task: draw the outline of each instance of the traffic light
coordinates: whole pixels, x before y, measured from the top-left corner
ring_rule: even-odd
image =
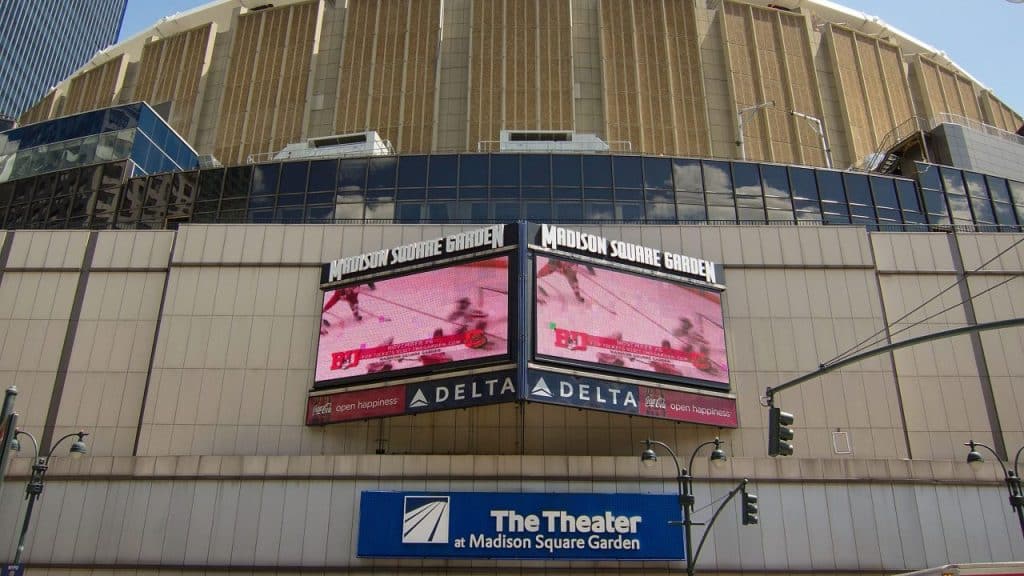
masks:
[[[794,452],[793,446],[790,442],[794,436],[793,430],[789,427],[794,423],[794,416],[776,407],[771,407],[769,414],[769,437],[768,454],[773,457],[778,456],[791,456]]]
[[[758,508],[758,496],[752,493],[748,493],[745,487],[742,493],[742,525],[755,525],[759,523]]]

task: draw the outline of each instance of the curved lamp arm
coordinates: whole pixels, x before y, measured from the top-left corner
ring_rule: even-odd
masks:
[[[998,462],[1004,473],[1004,477],[1008,478],[1012,477],[1010,471],[1002,461],[997,452],[992,448],[985,444],[976,442],[971,440],[963,444],[971,449],[971,452],[976,452],[977,447],[985,448],[987,450],[994,456],[996,461]],[[1019,458],[1020,452],[1019,450],[1017,455]]]
[[[30,433],[26,431],[20,429],[16,429],[14,434],[12,438],[16,440],[19,436],[24,436],[28,437],[31,441],[33,447],[34,453],[33,459],[37,459],[39,456],[39,449],[37,441],[35,437]]]
[[[89,435],[88,433],[81,430],[77,432],[67,434],[61,437],[53,443],[48,454],[44,457],[49,458],[56,452],[57,447],[64,441],[71,438],[76,437],[79,443],[84,441],[84,437]]]
[[[1021,455],[1024,450],[1024,444],[1018,450],[1013,461],[1013,469],[1018,478],[1020,477],[1019,468],[1018,462]]]
[[[651,439],[648,439],[643,441],[647,449],[652,449],[652,446],[656,445],[665,449],[671,456],[677,469],[677,477],[681,477],[689,474],[688,469],[683,469],[680,464],[678,457],[674,450],[670,446],[663,442]]]
[[[689,460],[689,470],[692,470],[694,461],[698,453],[703,447],[713,445],[718,449],[721,446],[722,442],[719,437],[716,436],[713,440],[707,441],[698,445],[694,450]]]

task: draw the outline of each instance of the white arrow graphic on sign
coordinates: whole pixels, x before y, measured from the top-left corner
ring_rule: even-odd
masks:
[[[427,406],[429,403],[425,397],[423,393],[422,389],[417,390],[409,404],[409,407],[418,407]]]
[[[547,398],[551,398],[553,395],[551,391],[547,385],[542,377],[537,380],[531,391],[531,395]]]

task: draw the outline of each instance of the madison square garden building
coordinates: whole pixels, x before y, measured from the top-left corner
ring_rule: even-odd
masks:
[[[12,453],[0,502],[0,551],[11,561],[33,502],[22,560],[34,574],[306,573],[679,573],[689,557],[702,574],[887,574],[958,562],[1024,561],[1017,477],[1005,475],[1024,441],[1023,357],[1024,119],[943,54],[865,14],[817,0],[352,0],[276,1],[222,0],[172,17],[101,53],[34,104],[0,140],[0,383],[15,386],[21,452]],[[49,459],[42,496],[25,498],[34,463],[30,433]],[[793,455],[768,446],[779,427],[771,408],[793,414]],[[60,438],[82,430],[89,454],[72,460]],[[968,467],[969,440],[988,461]],[[693,524],[687,547],[681,502]]]

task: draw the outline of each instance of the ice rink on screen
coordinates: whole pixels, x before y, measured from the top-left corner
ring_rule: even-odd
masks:
[[[368,284],[359,284],[358,310],[363,320],[356,319],[347,300],[341,299],[322,315],[323,327],[319,340],[315,378],[317,382],[364,375],[373,371],[392,371],[420,367],[426,364],[424,356],[432,353],[432,364],[442,363],[506,354],[508,349],[508,256],[493,258],[374,282],[372,290]],[[371,349],[387,344],[400,344],[433,338],[439,329],[446,336],[477,327],[484,321],[487,345],[481,348],[451,346],[408,354],[397,354],[389,358],[362,359],[355,367],[331,370],[333,353],[362,348]],[[333,291],[328,289],[324,294],[322,305],[327,303]],[[460,311],[459,300],[469,298],[468,307],[463,304]]]
[[[567,275],[557,271],[538,278],[536,314],[537,352],[542,355],[615,366],[637,370],[666,373],[667,368],[682,377],[724,383],[728,383],[728,369],[720,294],[668,281],[600,268],[588,268],[581,264],[575,267],[575,276],[583,302],[579,301]],[[686,361],[664,362],[655,368],[651,358],[594,347],[578,351],[555,346],[554,327],[629,342],[659,347],[666,343],[675,350],[705,351],[711,364],[702,369]],[[537,256],[537,271],[543,270],[552,259]]]

